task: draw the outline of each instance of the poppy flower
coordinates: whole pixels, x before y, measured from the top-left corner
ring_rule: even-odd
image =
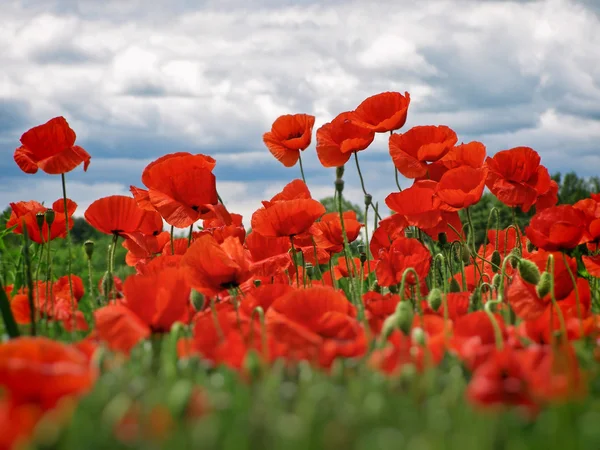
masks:
[[[369,244],[371,253],[375,257],[377,257],[382,249],[389,249],[393,241],[398,237],[405,237],[405,229],[409,226],[408,222],[404,216],[396,213],[378,222],[378,226],[373,233]]]
[[[302,198],[292,200],[282,201],[278,201],[267,207],[263,207],[259,209],[252,215],[251,224],[252,230],[267,237],[279,237],[286,236],[290,237],[306,232],[314,223],[319,218],[326,212],[325,207],[319,202],[315,200]]]
[[[127,239],[123,242],[122,246],[128,250],[125,256],[125,261],[128,266],[134,267],[138,264],[144,264],[148,262],[154,257],[161,253],[163,248],[169,244],[170,240],[170,232],[162,232],[157,235],[143,235],[135,236],[135,233],[130,234]]]
[[[547,169],[540,165],[540,156],[536,151],[528,147],[517,147],[512,149],[500,151],[493,156],[486,159],[488,170],[486,184],[489,189],[501,202],[510,207],[519,207],[526,213],[536,202],[538,197],[547,195],[550,190],[554,189]],[[548,199],[544,198],[542,202],[543,206],[547,206]]]
[[[592,198],[587,198],[579,201],[574,204],[573,207],[582,212],[584,216],[585,226],[584,236],[582,238],[582,243],[584,242],[588,244],[588,249],[591,251],[596,251],[600,242],[600,202]]]
[[[145,190],[131,186],[131,190],[139,206],[145,209],[154,208],[170,225],[180,228],[186,228],[198,220],[212,213],[211,205],[217,205],[216,179],[212,172],[216,163],[214,159],[208,156],[200,154],[194,155],[184,152],[180,152],[166,155],[149,164],[144,170],[142,176],[142,181],[149,190]]]
[[[411,95],[407,92],[403,95],[398,92],[384,92],[365,99],[352,113],[351,117],[353,122],[359,126],[375,132],[387,132],[399,129],[405,124]]]
[[[365,309],[365,315],[370,327],[371,331],[376,334],[380,334],[384,322],[387,317],[395,313],[396,307],[400,299],[400,295],[389,293],[385,295],[374,291],[369,291],[363,295],[363,301]]]
[[[324,249],[332,253],[338,253],[342,251],[344,243],[344,237],[339,213],[329,213],[322,216],[321,220],[313,226],[314,239],[317,247]],[[364,225],[358,222],[356,212],[352,211],[347,211],[342,214],[344,222],[344,227],[349,244],[356,240],[360,233],[361,227]]]
[[[447,211],[455,211],[466,208],[475,204],[480,200],[484,190],[487,173],[487,168],[474,168],[467,166],[462,166],[450,170],[443,175],[436,187],[435,194],[437,198],[441,201],[440,209]]]
[[[96,200],[88,207],[84,214],[86,221],[97,230],[103,233],[126,237],[127,233],[132,233],[138,230],[145,217],[145,211],[139,208],[135,200],[130,197],[118,195],[113,195]]]
[[[582,260],[586,269],[591,276],[595,277],[600,278],[600,255],[590,256],[586,256],[582,256]]]
[[[32,403],[46,410],[54,408],[61,399],[68,396],[80,396],[91,388],[96,378],[96,373],[86,356],[78,350],[66,344],[43,337],[22,337],[5,342],[0,347],[0,386],[7,390],[12,400],[17,403]]]
[[[82,163],[84,164],[84,171],[87,171],[91,157],[82,147],[74,145],[76,137],[75,133],[69,126],[64,117],[56,117],[44,124],[35,127],[24,133],[20,139],[22,146],[15,150],[14,157],[16,163],[25,173],[34,174],[40,169],[49,174],[63,174],[72,170]]]
[[[388,286],[395,285],[401,282],[405,270],[409,268],[413,268],[419,276],[420,281],[423,282],[430,269],[431,259],[431,253],[417,239],[398,237],[391,245],[388,250],[382,250],[378,256],[375,270],[378,282],[380,286]],[[415,284],[416,280],[414,274],[410,273],[405,280],[410,284]]]
[[[305,199],[312,199],[311,194],[306,184],[303,180],[299,179],[295,179],[286,185],[282,190],[282,191],[273,196],[269,201],[262,201],[263,206],[268,207],[272,205],[273,203],[286,200]]]
[[[450,170],[465,166],[475,169],[479,169],[484,165],[484,161],[486,157],[486,147],[481,142],[473,141],[472,142],[456,145],[441,159],[428,165],[427,173],[421,177],[417,177],[416,180],[423,180],[427,179],[439,182],[444,174]]]
[[[387,206],[395,212],[404,216],[408,225],[423,228],[432,228],[439,224],[442,219],[440,208],[440,200],[436,196],[437,183],[428,179],[423,181],[416,181],[411,187],[399,192],[393,193],[387,196],[385,200]]]
[[[211,235],[202,235],[188,249],[181,262],[182,266],[186,268],[189,280],[193,288],[206,295],[214,295],[224,290],[235,288],[251,277],[250,267],[251,261],[249,253],[236,238],[228,237],[220,246]]]
[[[558,195],[559,187],[556,181],[552,180],[551,179],[549,189],[545,193],[538,196],[535,204],[537,213],[543,210],[556,205],[558,201]]]
[[[311,288],[294,290],[274,301],[267,312],[266,317],[267,329],[277,341],[287,346],[286,358],[293,360],[308,360],[328,368],[336,357],[357,357],[365,353],[367,349],[365,333],[356,318],[356,310],[343,294],[331,288],[323,286],[316,286]]]
[[[0,400],[0,449],[7,450],[22,448],[32,436],[38,423],[43,416],[44,412],[36,405],[27,403],[25,404],[16,404],[8,398],[4,398]]]
[[[486,361],[488,357],[496,351],[496,337],[494,327],[487,313],[480,310],[474,312],[456,317],[453,321],[453,335],[450,345],[457,353],[462,362],[472,371],[482,363]],[[500,314],[494,314],[494,318],[500,330],[500,337],[504,343],[508,337],[507,330],[503,318]]]
[[[156,273],[145,275],[134,275],[127,278],[123,288],[125,296],[124,300],[106,306],[95,311],[95,331],[100,339],[108,343],[111,349],[128,353],[137,343],[146,338],[152,333],[164,333],[169,331],[175,322],[189,323],[191,310],[190,297],[191,289],[183,269],[172,267],[168,267]]]
[[[389,151],[395,166],[401,174],[408,178],[416,178],[426,176],[428,169],[428,163],[437,161],[444,157],[453,147],[457,141],[456,133],[448,127],[443,126],[420,126],[414,127],[402,134],[392,134],[389,139]]]
[[[550,251],[571,249],[577,246],[584,235],[585,229],[585,220],[583,214],[577,209],[570,205],[560,205],[545,209],[535,214],[526,230],[526,235],[533,245],[539,248]]]
[[[286,167],[291,167],[296,164],[300,156],[300,151],[304,150],[311,144],[312,132],[315,120],[315,116],[304,114],[296,114],[294,115],[283,115],[277,118],[272,125],[271,131],[263,134],[263,141],[271,153]]]
[[[215,212],[215,217],[204,219],[203,224],[204,230],[199,233],[194,233],[194,239],[203,233],[209,233],[216,239],[218,243],[222,243],[227,237],[232,236],[238,238],[242,244],[246,236],[246,231],[242,223],[242,216],[238,214],[230,214],[222,204],[218,204],[213,206],[213,212]]]
[[[366,261],[363,265],[358,257],[352,258],[347,261],[345,257],[343,256],[338,258],[337,263],[333,268],[334,279],[338,280],[342,278],[357,277],[362,273],[363,280],[367,278],[370,272],[375,271],[376,261],[372,260]]]
[[[252,260],[251,270],[253,274],[261,276],[272,276],[279,273],[282,273],[289,268],[292,262],[289,252],[291,245],[290,239],[286,237],[266,237],[256,232],[252,232],[248,236],[245,243],[247,248],[250,253]]]
[[[59,199],[52,204],[52,209],[55,213],[54,221],[48,230],[48,225],[45,219],[41,231],[37,221],[37,214],[40,213],[44,214],[49,209],[35,201],[10,203],[11,210],[11,214],[6,224],[6,228],[17,227],[12,231],[17,234],[23,234],[23,221],[25,224],[29,239],[34,242],[40,244],[59,238],[66,238],[66,216],[64,212],[64,203],[63,199]],[[69,199],[67,199],[67,214],[69,218],[69,229],[72,229],[74,223],[71,218],[77,208],[77,204]]]
[[[338,167],[344,165],[350,158],[353,153],[359,151],[366,149],[372,142],[375,135],[374,131],[359,125],[352,121],[352,113],[342,113],[329,123],[325,124],[317,130],[316,136],[317,140],[316,149],[319,160],[324,167]]]

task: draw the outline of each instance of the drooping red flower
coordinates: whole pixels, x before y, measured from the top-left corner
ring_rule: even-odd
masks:
[[[447,126],[418,126],[413,128],[402,134],[392,134],[389,139],[389,151],[395,166],[401,174],[408,178],[416,178],[426,176],[428,169],[428,163],[437,161],[444,157],[453,147],[457,141],[456,133]]]
[[[377,264],[375,269],[378,282],[380,286],[388,286],[395,285],[401,282],[405,270],[409,268],[413,268],[419,276],[419,279],[422,283],[429,271],[431,262],[431,255],[428,249],[416,239],[402,237],[398,237],[391,245],[388,250],[381,250],[378,256]],[[410,284],[415,284],[416,280],[414,274],[410,272],[405,281]]]
[[[570,205],[558,205],[560,206],[551,207],[535,214],[526,230],[526,234],[528,238],[536,247],[550,251],[571,249],[577,246],[584,235],[585,229],[585,220],[582,212]]]
[[[224,290],[238,287],[242,283],[250,278],[251,274],[250,268],[251,262],[249,253],[236,238],[228,237],[222,244],[218,244],[211,235],[202,235],[188,249],[181,262],[182,266],[187,270],[188,280],[193,288],[207,295],[214,295]]]
[[[149,164],[144,170],[141,178],[148,191],[132,186],[131,190],[139,206],[146,209],[154,208],[169,224],[179,228],[186,228],[198,220],[213,213],[211,206],[217,204],[216,178],[212,172],[216,163],[214,159],[208,156],[200,154],[193,155],[185,152],[181,152],[166,155]]]
[[[72,346],[43,337],[23,337],[0,344],[0,386],[7,390],[11,400],[19,404],[31,403],[37,405],[43,410],[48,410],[56,406],[60,399],[69,396],[79,396],[87,391],[92,387],[97,375],[86,356]]]
[[[34,174],[40,169],[49,174],[63,174],[72,170],[82,163],[84,164],[84,171],[87,171],[91,157],[82,147],[74,145],[76,137],[75,133],[69,126],[64,117],[56,117],[44,124],[34,127],[22,135],[21,140],[22,146],[15,150],[14,157],[16,163],[25,173]]]
[[[374,138],[375,132],[368,128],[363,127],[352,121],[353,114],[345,112],[339,115],[329,123],[326,124],[319,128],[316,133],[317,141],[316,149],[319,160],[324,167],[338,167],[344,165],[349,159],[353,153],[366,149],[372,142]]]
[[[59,238],[66,238],[66,216],[64,212],[64,201],[61,198],[52,204],[52,209],[55,213],[54,221],[49,228],[45,219],[41,231],[38,225],[37,218],[38,213],[44,214],[48,209],[36,201],[10,203],[11,210],[11,215],[6,224],[7,229],[16,226],[13,232],[17,234],[23,234],[23,222],[24,222],[30,240],[39,244]],[[69,229],[72,229],[74,223],[71,218],[77,208],[77,204],[69,199],[67,199],[67,214],[69,218]]]
[[[271,153],[286,167],[291,167],[296,164],[300,156],[300,151],[304,150],[311,144],[312,132],[315,120],[314,116],[306,114],[296,114],[294,115],[283,115],[277,118],[273,124],[271,130],[263,135],[263,141]]]
[[[528,147],[518,147],[498,152],[492,157],[486,158],[486,164],[489,169],[486,182],[487,187],[501,202],[510,207],[520,207],[525,213],[535,204],[538,198],[542,196],[542,206],[547,207],[551,200],[553,186],[547,169],[540,164],[540,156],[536,151]]]
[[[384,92],[365,99],[351,114],[351,118],[354,123],[359,126],[375,132],[387,132],[399,129],[405,124],[411,95],[407,92],[403,95],[398,92]]]
[[[137,231],[145,217],[145,211],[139,208],[134,198],[118,195],[113,195],[96,200],[90,205],[84,214],[86,221],[93,227],[102,233],[123,236]]]

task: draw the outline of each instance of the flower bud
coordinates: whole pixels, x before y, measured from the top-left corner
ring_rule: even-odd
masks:
[[[500,269],[500,266],[502,262],[501,260],[501,256],[498,250],[494,250],[491,257],[491,262],[495,265],[491,267],[494,273],[498,273]]]
[[[450,281],[449,291],[452,293],[454,293],[461,292],[461,288],[457,280],[453,277]]]
[[[425,346],[426,344],[426,335],[423,329],[419,327],[415,327],[411,332],[411,338],[413,342],[419,346]]]
[[[386,342],[388,338],[393,332],[395,330],[399,328],[398,323],[398,318],[397,314],[392,314],[385,319],[383,323],[380,338],[381,342]]]
[[[336,167],[336,177],[337,179],[341,179],[343,176],[345,168],[343,164],[342,166]]]
[[[497,289],[498,289],[500,285],[502,280],[502,276],[499,274],[495,274],[492,280],[492,282],[493,286]]]
[[[475,288],[470,296],[469,303],[469,312],[473,312],[479,310],[481,306],[482,301],[481,303],[482,298],[481,295],[481,289],[482,288],[479,287]]]
[[[192,304],[192,305],[196,311],[200,311],[203,309],[204,305],[205,299],[204,295],[194,289],[192,289],[190,295],[190,300]]]
[[[335,182],[335,188],[338,193],[342,193],[344,188],[344,182],[343,180],[338,178]]]
[[[55,217],[55,211],[51,209],[47,209],[45,213],[45,220],[49,227],[53,224]]]
[[[520,275],[522,279],[529,283],[536,285],[540,282],[540,273],[538,268],[536,264],[526,259],[520,259],[518,263],[518,270]]]
[[[441,305],[442,303],[442,294],[441,290],[437,288],[433,288],[429,293],[427,299],[428,303],[432,310],[437,311]]]
[[[45,217],[44,213],[40,212],[39,212],[37,213],[36,214],[36,219],[38,227],[40,230],[41,231],[43,227],[45,221]]]
[[[514,268],[516,268],[518,263],[518,261],[521,257],[521,252],[519,248],[517,247],[515,247],[510,253],[512,256],[510,260],[511,266]]]
[[[365,206],[370,206],[372,203],[372,195],[370,194],[365,194],[364,198],[364,202]]]
[[[84,244],[84,250],[88,260],[91,260],[94,250],[94,242],[90,240],[87,240]]]
[[[407,300],[398,303],[395,313],[393,314],[397,316],[397,324],[399,329],[407,336],[409,335],[412,326],[414,315],[413,307],[411,302]]]
[[[467,244],[466,243],[462,245],[461,246],[461,257],[462,261],[466,264],[469,264],[470,260],[470,251]]]
[[[551,274],[546,271],[541,273],[539,281],[537,284],[536,289],[537,295],[541,298],[545,297],[549,293],[551,289]]]

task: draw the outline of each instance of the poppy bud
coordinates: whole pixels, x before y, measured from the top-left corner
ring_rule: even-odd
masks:
[[[395,330],[399,328],[398,321],[398,314],[392,314],[385,319],[383,323],[380,338],[381,342],[385,342],[388,338],[393,332]]]
[[[461,288],[458,282],[455,278],[452,278],[450,282],[449,290],[452,294],[453,293],[461,292]]]
[[[186,412],[194,387],[190,380],[180,379],[174,385],[169,392],[167,400],[167,405],[172,414],[176,417],[182,417]]]
[[[475,288],[470,296],[469,307],[469,312],[473,312],[479,310],[481,305],[481,289],[482,288],[479,287]]]
[[[518,263],[518,270],[521,278],[529,283],[536,285],[540,282],[540,273],[538,268],[536,264],[526,259],[520,259]]]
[[[541,298],[545,297],[549,293],[551,289],[551,274],[545,270],[540,276],[539,282],[537,284],[536,289],[537,295]]]
[[[447,244],[447,234],[444,232],[438,234],[438,240],[439,244],[443,247]]]
[[[491,262],[495,265],[492,268],[493,272],[498,273],[500,269],[501,262],[501,256],[498,250],[494,250],[491,257]]]
[[[344,188],[344,181],[341,179],[336,179],[335,183],[335,188],[338,193],[342,193],[342,192]]]
[[[461,255],[462,261],[466,264],[468,264],[470,261],[470,251],[467,244],[466,243],[461,246]]]
[[[84,244],[84,250],[88,260],[91,260],[94,250],[94,242],[90,240],[87,240]]]
[[[526,248],[529,253],[533,252],[535,249],[535,247],[531,241],[527,240]]]
[[[197,291],[193,289],[192,288],[190,295],[190,300],[192,304],[192,305],[196,311],[200,311],[203,309],[205,300],[204,295]]]
[[[45,219],[44,213],[40,212],[36,213],[36,219],[38,227],[40,230],[41,231],[43,227]]]
[[[255,279],[253,282],[253,283],[255,287],[259,287],[261,284],[262,283],[260,279]]]
[[[519,249],[520,248],[515,247],[511,252],[510,255],[512,255],[510,262],[512,267],[515,268],[517,267],[518,261],[521,257],[521,253]]]
[[[412,326],[414,315],[413,307],[411,301],[400,301],[397,306],[394,315],[398,316],[397,317],[397,324],[399,329],[407,336],[409,335]]]
[[[499,288],[502,278],[503,277],[499,274],[495,274],[492,280],[492,282],[493,286],[497,289]]]
[[[364,199],[365,206],[368,206],[372,204],[372,195],[370,194],[365,194]]]
[[[311,263],[307,263],[305,266],[305,272],[306,274],[309,279],[313,277],[314,273],[314,268]]]
[[[341,179],[343,176],[345,167],[343,165],[336,168],[336,177],[337,179]]]
[[[415,327],[411,332],[411,338],[413,342],[419,346],[425,346],[426,344],[426,335],[423,329],[419,327]]]
[[[49,227],[53,224],[55,218],[55,214],[54,210],[50,209],[47,209],[45,213],[45,220]]]
[[[427,300],[429,305],[434,311],[438,310],[442,303],[442,294],[439,288],[434,288],[429,292]]]

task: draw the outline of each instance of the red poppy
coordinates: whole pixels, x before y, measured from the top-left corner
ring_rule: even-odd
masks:
[[[37,405],[31,404],[17,404],[9,399],[0,399],[0,449],[7,450],[22,448],[32,436],[39,421],[43,416],[44,412]]]
[[[436,188],[435,193],[436,197],[441,201],[440,209],[448,211],[455,211],[466,208],[475,204],[480,200],[484,190],[487,173],[487,168],[474,168],[467,166],[462,166],[451,169],[442,176]]]
[[[212,213],[211,205],[216,205],[218,201],[216,189],[216,180],[212,171],[216,163],[214,159],[208,156],[200,154],[194,155],[184,152],[180,152],[163,156],[147,166],[142,175],[142,181],[149,191],[132,186],[131,190],[138,204],[142,208],[149,209],[151,205],[169,224],[179,228],[186,228],[201,218]]]
[[[291,167],[296,164],[300,156],[300,151],[304,150],[311,144],[312,132],[315,120],[315,116],[304,114],[296,114],[294,115],[283,115],[277,118],[273,124],[271,130],[263,135],[263,141],[273,155],[286,167]]]
[[[272,276],[279,273],[282,273],[289,268],[292,262],[289,252],[291,245],[290,239],[286,237],[266,237],[256,232],[252,232],[247,236],[245,244],[251,255],[252,261],[251,270],[253,274],[261,276]]]
[[[403,95],[398,92],[384,92],[365,99],[353,112],[351,116],[353,122],[361,127],[377,132],[387,132],[399,129],[405,124],[411,95],[407,92]]]
[[[213,206],[213,212],[215,212],[215,217],[212,218],[204,219],[203,224],[204,230],[199,233],[194,233],[194,238],[197,238],[200,234],[204,234],[208,233],[212,235],[218,243],[222,243],[227,237],[232,236],[238,238],[243,243],[246,236],[246,231],[242,223],[242,216],[238,214],[230,214],[222,204],[218,204]]]
[[[559,187],[556,181],[552,180],[551,179],[549,189],[545,193],[538,196],[535,204],[537,213],[545,209],[556,205],[558,201],[558,195]]]
[[[71,346],[43,337],[23,337],[0,344],[0,385],[7,390],[12,401],[20,404],[31,403],[38,405],[44,410],[54,408],[60,399],[67,396],[78,396],[88,391],[92,386],[96,377],[96,373],[85,355]]]
[[[441,159],[428,165],[427,173],[424,176],[415,178],[418,180],[428,179],[439,182],[444,174],[450,170],[465,166],[475,169],[479,169],[483,166],[486,155],[486,148],[481,142],[473,141],[474,142],[464,143],[455,146]]]
[[[33,174],[40,169],[49,174],[63,174],[72,170],[82,163],[84,164],[84,171],[87,171],[91,157],[83,148],[74,145],[76,137],[75,133],[69,126],[64,117],[56,117],[44,124],[34,127],[22,135],[21,140],[22,146],[15,150],[14,157],[15,161],[23,172]]]
[[[374,131],[359,125],[352,121],[352,113],[342,113],[333,120],[319,128],[316,133],[317,141],[316,149],[318,158],[324,167],[338,167],[344,165],[349,159],[353,153],[366,149],[372,143],[375,134]]]
[[[585,228],[584,235],[581,241],[587,243],[590,251],[596,251],[600,242],[600,202],[591,197],[587,199],[583,199],[574,204],[573,207],[577,209],[583,213],[585,222]]]
[[[547,206],[549,199],[545,197],[553,187],[548,171],[545,167],[540,165],[540,156],[536,151],[528,147],[518,147],[498,152],[493,156],[486,159],[486,164],[489,169],[486,182],[487,187],[501,202],[510,207],[519,207],[526,213],[540,196],[544,197],[542,201],[543,206]]]
[[[303,199],[312,199],[311,194],[307,186],[303,180],[299,179],[295,179],[289,183],[283,188],[281,192],[272,197],[269,201],[262,201],[263,206],[268,207],[272,205],[273,203],[286,200]]]
[[[236,238],[228,237],[220,246],[211,235],[203,235],[194,242],[183,257],[181,264],[186,268],[189,280],[193,288],[207,295],[214,295],[224,290],[237,287],[251,277],[250,266],[251,262],[249,253]]]
[[[133,198],[119,195],[113,195],[96,200],[88,207],[84,214],[86,221],[94,228],[103,233],[126,237],[127,233],[132,233],[137,231],[145,217],[145,211],[138,207],[137,203]]]
[[[582,260],[586,269],[591,276],[595,277],[600,278],[600,255],[593,256],[582,256]]]
[[[429,271],[431,262],[431,253],[417,239],[398,237],[392,244],[389,249],[380,251],[375,271],[380,286],[388,286],[395,285],[401,282],[405,270],[409,268],[413,268],[419,276],[420,281],[424,282],[425,278]],[[405,281],[410,284],[415,284],[416,280],[414,274],[410,272]]]
[[[315,224],[313,228],[314,238],[317,247],[324,249],[332,253],[338,253],[342,251],[344,243],[344,239],[340,217],[339,213],[329,213],[322,216],[321,220]],[[357,214],[353,211],[348,211],[343,213],[344,227],[349,244],[356,240],[360,233],[362,225],[357,219]]]
[[[439,224],[442,219],[440,208],[440,201],[435,195],[437,187],[437,183],[433,181],[426,180],[422,181],[416,181],[411,187],[399,192],[388,195],[385,200],[387,206],[392,210],[405,217],[408,225],[423,228],[432,228]]]
[[[393,241],[398,237],[405,237],[405,229],[409,226],[405,216],[398,214],[392,214],[392,215],[380,221],[372,236],[369,244],[371,253],[376,259],[382,249],[389,249]]]
[[[570,205],[558,205],[560,206],[551,207],[535,214],[526,230],[526,234],[529,240],[537,247],[548,251],[572,249],[577,246],[584,235],[585,229],[585,220],[582,212]]]
[[[384,322],[387,317],[395,313],[396,307],[400,299],[399,295],[389,293],[385,295],[374,291],[369,291],[363,295],[363,301],[365,309],[365,315],[370,327],[371,331],[376,334],[380,333]]]
[[[48,209],[36,201],[10,203],[11,210],[11,215],[6,224],[6,228],[17,227],[12,231],[17,234],[23,234],[23,221],[25,225],[30,240],[39,244],[47,242],[49,237],[50,242],[58,237],[62,238],[66,237],[66,217],[64,213],[64,200],[60,199],[52,203],[52,209],[55,213],[54,221],[48,230],[48,224],[44,221],[41,231],[38,225],[37,218],[38,213],[44,214]],[[77,208],[77,204],[69,199],[67,199],[67,212],[69,219],[69,229],[72,229],[74,223],[71,218]]]
[[[318,201],[311,199],[293,199],[295,200],[278,201],[267,207],[262,207],[253,214],[251,221],[252,230],[267,237],[278,237],[287,236],[289,237],[304,233],[312,226],[314,222],[326,212],[325,207]]]
[[[293,360],[308,360],[319,364],[324,367],[330,367],[335,357],[356,357],[365,353],[367,349],[365,333],[355,317],[356,313],[355,309],[342,293],[338,292],[331,288],[322,286],[316,286],[308,289],[294,290],[276,300],[268,310],[266,316],[267,328],[274,338],[287,347],[286,357]]]
[[[401,174],[408,178],[416,178],[426,176],[428,169],[428,163],[437,161],[444,157],[453,147],[457,141],[456,133],[447,126],[418,126],[413,128],[402,134],[392,134],[389,139],[389,150],[395,166]]]
[[[453,333],[451,346],[457,353],[463,363],[471,370],[473,370],[488,359],[488,357],[496,351],[496,338],[494,326],[486,312],[480,310],[464,315],[457,317],[453,320]],[[504,320],[500,314],[494,314],[494,318],[500,330],[500,337],[504,343],[508,336]]]
[[[128,250],[125,259],[126,264],[134,267],[138,264],[144,264],[148,262],[154,257],[161,253],[164,247],[169,245],[170,237],[170,232],[163,232],[157,235],[143,235],[135,236],[135,233],[129,235],[127,239],[123,242],[122,246]]]
[[[342,278],[357,277],[362,273],[363,280],[367,278],[370,272],[374,272],[376,265],[376,261],[371,260],[362,264],[359,258],[352,258],[347,261],[345,257],[338,257],[337,264],[333,268],[334,277],[337,281]]]

